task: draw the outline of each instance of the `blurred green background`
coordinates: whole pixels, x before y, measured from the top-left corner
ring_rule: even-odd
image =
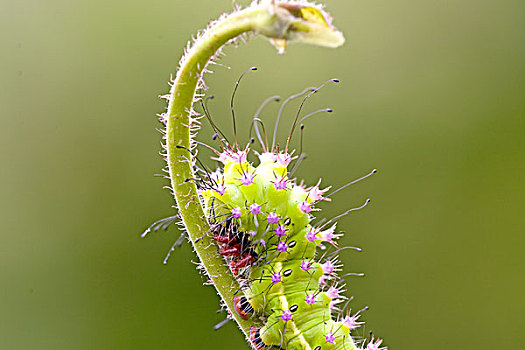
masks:
[[[260,69],[243,80],[237,96],[237,112],[244,141],[249,117],[265,97],[275,94],[285,96],[334,77],[342,79],[338,86],[329,86],[310,100],[305,111],[330,106],[336,112],[309,120],[305,130],[305,150],[310,155],[296,175],[313,185],[320,176],[324,184],[338,186],[378,167],[379,174],[335,196],[333,202],[322,205],[328,218],[372,198],[370,207],[341,220],[339,227],[348,231],[342,242],[364,248],[364,253],[345,252],[341,255],[347,271],[366,272],[367,277],[348,279],[348,295],[354,295],[353,310],[368,305],[366,335],[371,328],[392,349],[516,349],[525,347],[524,197],[525,143],[525,4],[522,0],[402,1],[325,1],[348,42],[337,50],[292,45],[282,57],[262,38],[239,48],[228,47],[223,63],[233,68],[214,67],[216,74],[206,76],[210,91],[217,97],[209,106],[218,124],[230,131],[229,97],[239,73],[254,65]],[[232,0],[190,1],[4,0],[0,2],[1,209],[0,278],[0,349],[247,349],[240,332],[231,323],[216,333],[211,327],[225,317],[215,312],[220,307],[213,288],[204,286],[192,260],[196,260],[188,243],[175,253],[166,266],[161,262],[179,233],[175,228],[140,239],[140,234],[152,221],[174,213],[166,181],[152,176],[163,167],[156,114],[166,106],[157,96],[167,92],[169,74],[174,71],[187,39],[223,10],[231,10]],[[200,140],[210,141],[207,124]],[[273,106],[265,116],[271,122],[276,110]],[[288,109],[288,124],[297,105]]]

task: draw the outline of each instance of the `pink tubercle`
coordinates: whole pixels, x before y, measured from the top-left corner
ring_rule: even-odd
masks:
[[[241,164],[246,162],[247,158],[247,151],[245,150],[241,151],[234,152],[231,156],[232,160],[236,163]]]
[[[286,229],[284,225],[278,225],[275,230],[275,234],[279,237],[281,237],[285,235],[286,233]]]
[[[335,335],[331,332],[329,332],[329,333],[325,335],[326,342],[333,344],[334,344],[335,340]]]
[[[270,212],[267,216],[267,220],[269,224],[274,224],[278,223],[279,219],[279,217],[276,213],[272,212]]]
[[[218,158],[214,158],[221,162],[221,163],[226,164],[232,162],[239,164],[245,163],[247,160],[247,156],[248,150],[235,151],[231,149],[226,149],[221,153],[219,154]]]
[[[340,298],[340,293],[339,289],[332,286],[331,285],[327,292],[326,290],[326,295],[332,299],[336,299]]]
[[[323,264],[321,264],[321,268],[322,268],[324,274],[328,274],[329,275],[333,273],[335,268],[335,267],[331,261],[329,260],[328,260]]]
[[[308,198],[310,198],[313,202],[317,202],[322,200],[326,200],[328,201],[331,199],[323,197],[323,195],[326,191],[330,189],[330,187],[326,188],[322,190],[319,187],[321,180],[319,180],[317,184],[308,190]]]
[[[278,153],[276,156],[276,161],[278,166],[283,167],[287,167],[290,162],[291,162],[292,158],[290,154],[286,153]]]
[[[288,247],[288,246],[285,241],[280,241],[277,246],[277,250],[281,253],[283,253],[287,251]]]
[[[278,272],[271,274],[271,280],[273,284],[277,284],[277,283],[281,282],[281,274]]]
[[[226,189],[224,185],[222,184],[217,184],[217,185],[214,189],[218,194],[222,196],[223,195],[225,194]]]
[[[300,210],[302,212],[307,214],[311,212],[312,208],[311,209],[311,204],[306,201],[304,201],[298,205],[298,207]]]
[[[306,260],[301,263],[301,269],[306,272],[308,272],[312,267],[311,262]]]
[[[291,311],[287,310],[284,310],[281,315],[281,319],[285,322],[291,321],[292,319],[292,315]]]
[[[338,239],[341,235],[339,234],[335,234],[336,225],[334,224],[333,226],[328,229],[321,232],[320,233],[320,238],[324,241],[328,242],[334,245],[336,245],[336,243],[334,240],[334,239]]]
[[[254,174],[250,173],[243,173],[239,179],[242,185],[247,186],[253,184],[254,180]]]
[[[366,350],[387,350],[387,347],[381,347],[380,349],[381,342],[382,344],[382,339],[379,339],[379,338],[374,341],[374,340],[373,336],[372,338],[368,344]]]
[[[306,237],[309,242],[315,242],[316,238],[317,239],[315,231],[311,230],[312,231],[307,232]]]
[[[233,217],[238,219],[241,218],[241,209],[237,207],[238,208],[235,208],[231,209],[231,213]]]
[[[254,203],[252,204],[251,204],[249,209],[250,211],[253,215],[257,215],[257,214],[261,213],[261,206],[259,204],[255,203]]]
[[[359,312],[351,316],[350,314],[347,314],[345,318],[341,320],[342,324],[350,330],[356,329],[356,328],[360,327],[363,322],[359,322],[356,320],[358,320],[360,316]]]
[[[308,305],[311,305],[315,303],[315,296],[314,294],[310,294],[306,296],[305,301]]]
[[[275,180],[274,182],[274,186],[276,190],[286,190],[288,186],[288,183],[284,176],[280,178]]]

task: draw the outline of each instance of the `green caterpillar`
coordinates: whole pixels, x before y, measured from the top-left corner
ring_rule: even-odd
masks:
[[[247,161],[248,150],[227,149],[218,156],[225,168],[213,176],[214,188],[200,190],[209,218],[223,217],[225,222],[233,219],[238,230],[247,233],[254,251],[260,259],[250,269],[243,292],[252,310],[267,321],[263,328],[253,330],[251,339],[257,350],[272,345],[291,350],[322,349],[356,349],[349,332],[359,326],[358,315],[348,316],[338,322],[331,319],[332,308],[341,301],[340,288],[333,286],[327,287],[335,277],[336,266],[332,259],[322,263],[314,261],[317,246],[323,242],[334,244],[339,235],[335,233],[335,223],[324,230],[312,226],[310,213],[316,203],[324,199],[323,195],[326,190],[320,190],[319,185],[306,189],[288,178],[288,166],[293,157],[287,153],[265,152],[259,155],[260,163],[256,168]],[[235,308],[244,318],[245,307]]]
[[[332,314],[338,303],[344,300],[336,273],[340,267],[334,255],[319,262],[314,260],[317,247],[325,242],[336,246],[337,233],[332,219],[322,226],[312,224],[311,212],[319,201],[326,199],[318,184],[307,189],[289,178],[289,168],[293,152],[288,152],[289,142],[297,123],[293,127],[283,152],[274,144],[270,147],[263,145],[263,152],[259,154],[259,166],[253,166],[247,159],[250,149],[225,141],[217,155],[223,167],[203,180],[198,180],[194,166],[192,134],[200,127],[192,104],[201,100],[195,91],[204,87],[202,78],[207,66],[217,57],[223,46],[241,36],[252,33],[266,36],[282,54],[288,41],[312,44],[328,47],[338,47],[344,43],[344,36],[332,26],[330,16],[319,6],[308,1],[265,0],[255,1],[248,7],[223,16],[198,35],[183,57],[171,88],[167,112],[161,115],[161,122],[166,126],[165,145],[169,174],[180,217],[205,271],[237,323],[257,350],[273,347],[289,350],[322,350],[327,349],[352,350],[357,348],[350,331],[359,326],[359,312],[333,320]],[[366,346],[366,350],[380,350],[381,339],[371,339]],[[154,229],[168,225],[174,220],[170,218],[153,224]],[[227,264],[221,264],[219,254],[226,256]],[[241,293],[233,293],[237,288]]]

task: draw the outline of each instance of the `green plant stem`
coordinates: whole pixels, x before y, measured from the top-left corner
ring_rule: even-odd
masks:
[[[167,129],[166,135],[168,164],[172,187],[180,215],[193,246],[200,260],[222,299],[230,311],[233,311],[232,301],[235,292],[239,289],[239,285],[222,259],[217,258],[218,254],[216,246],[212,242],[208,233],[210,229],[197,193],[197,188],[194,182],[185,180],[194,178],[190,148],[190,114],[196,89],[203,70],[207,63],[220,48],[230,40],[244,33],[255,31],[258,25],[267,21],[272,21],[271,16],[263,8],[255,7],[233,14],[210,28],[195,43],[183,60],[171,89],[167,117]],[[240,318],[235,312],[230,312],[248,339],[252,322]]]

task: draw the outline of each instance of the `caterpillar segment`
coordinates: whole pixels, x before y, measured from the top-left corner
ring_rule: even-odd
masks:
[[[216,226],[214,237],[219,246],[219,252],[227,258],[234,274],[243,282],[242,294],[233,298],[234,309],[242,319],[261,319],[264,325],[252,328],[250,336],[253,347],[258,350],[273,347],[289,350],[356,350],[350,334],[352,326],[341,320],[332,320],[332,314],[337,304],[345,299],[340,293],[342,288],[336,285],[337,278],[333,261],[319,262],[315,260],[316,249],[322,242],[336,245],[335,225],[323,230],[311,224],[314,205],[325,198],[318,184],[308,189],[288,177],[288,167],[292,159],[292,155],[281,152],[266,152],[259,155],[259,164],[255,166],[247,160],[250,149],[241,150],[225,149],[217,159],[223,163],[223,169],[211,174],[214,185],[199,191],[210,221],[222,219]],[[245,268],[243,273],[238,272],[240,268]]]

